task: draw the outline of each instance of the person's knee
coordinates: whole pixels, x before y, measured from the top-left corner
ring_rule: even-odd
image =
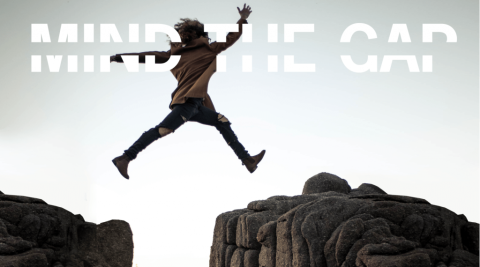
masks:
[[[231,128],[230,125],[231,124],[229,120],[221,114],[219,114],[218,117],[218,122],[219,122],[216,126],[217,130],[221,133],[228,145],[230,145],[238,140],[237,137]]]
[[[173,130],[163,127],[159,127],[158,130],[159,133],[161,137],[163,137],[173,132]]]
[[[218,118],[217,116],[218,121],[222,122],[223,123],[229,123],[229,120],[223,115],[219,113],[218,114]]]
[[[217,120],[215,124],[214,125],[217,129],[219,131],[223,134],[223,132],[228,132],[228,129],[231,123],[230,122],[225,116],[219,113],[218,112]]]

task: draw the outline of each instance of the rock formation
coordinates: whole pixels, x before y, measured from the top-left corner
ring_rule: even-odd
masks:
[[[120,220],[112,220],[97,225],[93,223],[86,222],[81,215],[75,215],[62,208],[47,204],[43,200],[24,196],[6,195],[0,192],[0,267],[45,267],[49,266],[58,267],[132,267],[133,245],[132,232],[128,223]]]
[[[219,215],[216,220],[210,258],[210,267],[392,267],[479,267],[479,224],[468,221],[464,215],[458,215],[448,209],[430,204],[425,199],[395,195],[389,195],[377,186],[370,184],[364,184],[352,190],[347,181],[329,173],[320,173],[306,181],[302,195],[294,196],[274,196],[267,199],[249,203],[246,209],[233,210]]]

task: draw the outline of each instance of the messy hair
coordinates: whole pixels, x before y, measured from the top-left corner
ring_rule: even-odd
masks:
[[[189,18],[180,18],[181,22],[178,23],[174,25],[174,29],[178,32],[181,37],[182,33],[186,32],[193,31],[196,33],[197,37],[201,37],[202,36],[206,38],[210,41],[210,39],[208,36],[208,32],[204,32],[204,25],[197,20],[196,18],[193,20]],[[166,41],[171,45],[175,46],[179,46],[186,43],[190,41],[189,39],[185,40],[182,37],[182,43],[174,42],[171,41],[170,36],[168,36],[169,40]]]

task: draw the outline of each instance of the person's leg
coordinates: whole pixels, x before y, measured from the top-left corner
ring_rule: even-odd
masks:
[[[132,160],[136,158],[137,154],[143,150],[149,145],[158,139],[167,135],[173,132],[186,122],[190,118],[195,115],[198,111],[198,107],[200,102],[195,99],[188,99],[186,103],[175,106],[173,110],[169,113],[161,123],[147,131],[132,145],[129,149],[125,150],[125,154]]]
[[[198,113],[189,120],[198,122],[202,124],[213,126],[220,132],[227,143],[232,149],[236,155],[240,160],[250,157],[250,155],[243,145],[239,141],[237,137],[233,131],[230,126],[231,122],[223,115],[203,106],[198,108]]]
[[[186,103],[174,106],[174,108],[165,118],[160,124],[143,133],[137,141],[125,151],[123,155],[111,160],[125,178],[130,179],[127,171],[129,162],[137,157],[138,153],[145,149],[149,145],[158,139],[167,135],[173,132],[198,112],[198,106],[201,106],[201,99],[189,99]]]
[[[231,123],[226,117],[221,114],[207,108],[203,106],[200,106],[197,114],[189,120],[194,121],[204,124],[208,125],[215,126],[217,130],[221,133],[227,143],[232,149],[245,166],[250,173],[253,173],[257,168],[257,166],[263,158],[265,154],[265,150],[262,150],[258,155],[252,156],[249,155],[248,151],[246,151],[243,145],[239,142],[237,137],[233,131],[230,127]]]

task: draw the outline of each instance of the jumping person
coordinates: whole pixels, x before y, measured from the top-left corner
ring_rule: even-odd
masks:
[[[170,104],[171,111],[160,124],[143,133],[137,141],[120,156],[112,160],[123,177],[130,179],[127,171],[129,162],[137,157],[137,154],[153,142],[173,132],[187,121],[194,121],[203,124],[213,126],[220,132],[227,143],[246,167],[250,173],[254,172],[265,153],[264,149],[257,156],[250,156],[231,128],[229,120],[221,114],[216,112],[210,97],[207,92],[209,79],[216,70],[216,56],[236,42],[242,34],[242,24],[247,24],[247,19],[252,11],[245,3],[243,9],[237,8],[241,17],[237,22],[239,28],[239,32],[230,32],[226,37],[226,42],[209,42],[208,32],[204,32],[204,25],[197,20],[183,18],[174,27],[181,37],[181,43],[170,41],[171,49],[165,52],[151,51],[152,52],[116,54],[110,58],[111,62],[123,62],[121,55],[138,55],[140,63],[145,63],[145,55],[155,55],[155,63],[164,63],[168,61],[171,55],[181,55],[180,61],[171,71],[178,82],[178,87],[174,90]]]

